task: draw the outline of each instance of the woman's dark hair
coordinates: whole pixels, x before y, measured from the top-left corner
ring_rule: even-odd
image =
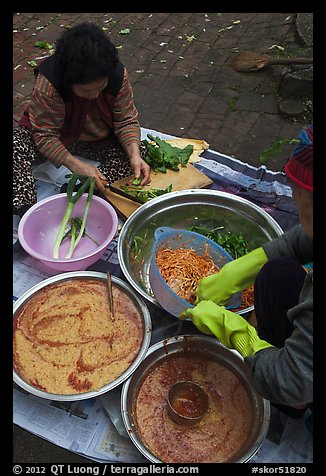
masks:
[[[114,70],[118,62],[118,54],[116,49],[100,27],[91,23],[82,23],[64,32],[57,42],[54,56],[55,60],[56,70],[62,86],[69,88],[74,84],[86,84],[95,81],[100,78],[110,76]]]

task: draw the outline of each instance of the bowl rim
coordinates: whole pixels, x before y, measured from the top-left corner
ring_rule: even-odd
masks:
[[[16,371],[13,366],[13,381],[24,390],[36,396],[56,401],[79,401],[85,399],[96,397],[113,389],[124,382],[138,367],[145,356],[149,347],[152,334],[152,326],[150,313],[144,301],[134,290],[130,284],[115,276],[111,275],[112,282],[126,291],[136,303],[143,317],[144,329],[144,334],[142,343],[136,357],[129,367],[118,377],[111,382],[105,385],[96,391],[92,391],[76,394],[55,394],[43,391],[33,386],[24,380]],[[73,271],[71,272],[63,273],[50,277],[33,286],[27,291],[19,297],[13,306],[13,319],[21,306],[38,291],[51,284],[72,279],[87,278],[91,278],[101,280],[106,282],[107,277],[105,273],[93,271]]]
[[[56,258],[45,256],[37,252],[28,245],[23,235],[24,227],[28,218],[32,212],[34,212],[39,206],[51,201],[67,197],[66,193],[62,193],[58,194],[52,195],[41,200],[28,209],[19,222],[17,231],[19,243],[20,243],[24,250],[34,258],[46,263],[61,264],[66,264],[79,262],[90,258],[102,251],[113,239],[117,230],[118,224],[118,216],[116,211],[112,205],[107,201],[100,197],[93,195],[92,199],[106,207],[111,213],[113,224],[111,232],[101,245],[87,255],[69,258]],[[85,192],[81,197],[88,197]]]
[[[142,367],[149,365],[143,372],[144,374],[149,369],[153,367],[157,361],[147,364],[153,354],[162,352],[162,347],[165,356],[169,354],[168,349],[172,345],[171,353],[179,351],[172,348],[181,344],[187,346],[191,338],[204,343],[214,343],[225,352],[229,352],[233,359],[237,358],[245,367],[244,359],[239,352],[233,349],[226,348],[222,343],[212,336],[192,334],[184,334],[166,338],[150,346],[146,354],[141,363]],[[128,410],[128,402],[129,390],[135,378],[142,379],[135,372],[123,384],[121,394],[121,409],[122,419],[129,436],[135,446],[150,462],[159,463],[167,463],[158,458],[146,447],[137,431]],[[237,459],[236,463],[246,463],[257,453],[268,431],[270,420],[270,401],[258,394],[254,387],[253,391],[262,401],[263,417],[260,421],[261,425],[260,430],[255,443],[252,448]],[[246,371],[250,371],[246,366]]]

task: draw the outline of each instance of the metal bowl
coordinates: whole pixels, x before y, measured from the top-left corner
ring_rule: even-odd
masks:
[[[121,396],[121,405],[123,422],[130,437],[136,447],[149,461],[157,463],[169,463],[169,461],[162,461],[149,451],[137,430],[137,425],[134,416],[134,404],[142,381],[151,369],[173,354],[182,353],[186,351],[192,351],[203,354],[206,358],[214,359],[220,364],[226,367],[234,373],[246,389],[250,402],[253,416],[250,431],[246,442],[238,452],[234,454],[231,462],[243,463],[249,461],[259,449],[266,435],[269,426],[270,414],[270,402],[264,399],[256,392],[250,371],[239,354],[222,346],[215,338],[207,336],[184,335],[172,337],[163,340],[150,347],[146,356],[133,374],[123,385]]]
[[[121,268],[126,278],[138,293],[153,304],[160,306],[153,293],[149,278],[149,272],[153,249],[155,242],[154,234],[157,227],[167,226],[173,228],[186,229],[193,225],[206,227],[211,229],[223,227],[223,231],[242,234],[247,241],[251,250],[274,238],[281,235],[283,231],[276,221],[266,212],[256,205],[245,199],[229,193],[210,190],[191,189],[187,190],[172,192],[153,199],[143,205],[130,216],[123,226],[118,240],[118,257]],[[254,305],[237,312],[243,314],[252,310]]]
[[[150,314],[144,302],[137,295],[129,285],[115,276],[111,276],[113,284],[123,289],[134,301],[143,319],[144,331],[142,345],[136,358],[130,366],[116,379],[96,391],[91,391],[78,394],[65,395],[48,393],[33,386],[27,382],[13,369],[13,379],[15,383],[28,392],[42,398],[58,401],[77,401],[98,396],[111,390],[119,385],[127,379],[136,369],[146,354],[150,343],[152,331]],[[34,286],[22,295],[15,303],[13,309],[13,313],[14,319],[21,307],[41,289],[51,284],[73,279],[88,278],[98,280],[106,281],[107,277],[105,273],[90,271],[74,271],[76,272],[65,273],[49,278]]]

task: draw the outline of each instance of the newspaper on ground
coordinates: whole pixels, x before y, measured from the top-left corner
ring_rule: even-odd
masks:
[[[90,459],[101,462],[143,463],[147,461],[139,452],[130,440],[121,436],[117,431],[113,424],[104,412],[99,398],[88,399],[75,402],[58,402],[37,397],[15,388],[13,393],[14,415],[14,423],[36,435],[41,437],[61,447],[79,454]]]

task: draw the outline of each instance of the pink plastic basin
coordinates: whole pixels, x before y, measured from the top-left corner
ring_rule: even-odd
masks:
[[[93,196],[89,210],[86,226],[86,231],[99,245],[86,236],[82,237],[74,251],[72,258],[66,259],[65,257],[69,248],[70,238],[65,239],[60,247],[59,258],[53,258],[53,248],[58,231],[68,203],[67,194],[61,193],[44,199],[32,206],[23,216],[18,227],[18,237],[21,245],[28,254],[44,263],[49,268],[60,271],[74,271],[83,270],[94,263],[101,257],[105,250],[116,234],[118,223],[118,217],[113,207],[105,200],[97,196]],[[88,194],[83,194],[74,207],[71,217],[78,217],[82,218]]]

